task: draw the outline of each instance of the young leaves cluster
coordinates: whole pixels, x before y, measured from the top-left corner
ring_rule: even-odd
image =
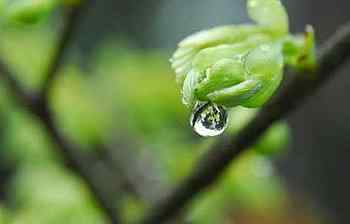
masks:
[[[183,103],[191,108],[198,101],[212,102],[227,107],[241,106],[254,108],[262,106],[273,94],[279,86],[282,79],[284,66],[288,65],[301,70],[315,68],[314,37],[312,28],[308,26],[304,35],[293,35],[289,33],[289,27],[288,16],[285,9],[279,0],[247,0],[247,6],[248,14],[255,23],[251,24],[221,26],[212,29],[199,32],[186,38],[178,44],[178,48],[171,59],[172,66],[177,75],[177,81],[182,86]]]

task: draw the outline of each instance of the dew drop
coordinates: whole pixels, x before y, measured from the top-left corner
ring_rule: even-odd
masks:
[[[206,137],[216,136],[223,133],[227,126],[227,122],[228,118],[226,109],[223,107],[210,102],[201,102],[196,104],[192,113],[191,119],[190,121],[193,128],[195,132],[201,136]]]

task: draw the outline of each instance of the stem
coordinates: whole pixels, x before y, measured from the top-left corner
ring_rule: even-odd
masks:
[[[53,57],[53,59],[49,65],[48,68],[40,95],[43,100],[47,102],[48,100],[49,93],[56,77],[58,73],[59,68],[62,66],[66,52],[73,39],[74,35],[78,29],[79,25],[79,20],[82,14],[88,6],[90,0],[82,0],[78,5],[70,6],[66,6],[65,10],[65,14],[63,26]]]
[[[179,213],[191,199],[206,189],[218,179],[233,160],[237,158],[241,152],[252,146],[267,129],[276,121],[290,113],[303,103],[305,99],[313,94],[321,85],[334,76],[333,73],[349,59],[350,55],[350,24],[347,24],[336,33],[321,49],[318,58],[319,65],[312,74],[296,74],[294,80],[281,92],[282,93],[260,111],[256,118],[252,121],[240,132],[236,138],[232,136],[224,136],[220,138],[212,145],[208,151],[198,162],[196,167],[188,177],[169,194],[155,205],[144,218],[140,223],[147,224],[156,224],[165,222]]]

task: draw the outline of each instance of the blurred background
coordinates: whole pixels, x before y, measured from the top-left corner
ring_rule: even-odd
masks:
[[[50,94],[50,102],[55,114],[55,121],[64,136],[78,146],[82,153],[107,157],[112,176],[100,176],[101,182],[125,220],[137,220],[148,206],[179,181],[190,171],[194,162],[214,140],[195,136],[189,124],[190,112],[181,104],[180,93],[168,60],[180,40],[193,32],[219,25],[247,22],[248,18],[245,8],[245,0],[173,0],[123,1],[105,0],[96,2],[82,15],[79,28]],[[257,145],[242,155],[217,184],[194,200],[176,223],[235,223],[239,224],[290,223],[350,223],[350,179],[348,175],[350,156],[350,107],[347,103],[347,88],[350,84],[350,77],[346,74],[349,67],[344,67],[339,75],[285,121],[275,125]],[[0,224],[109,223],[108,219],[79,175],[65,166],[62,157],[36,117],[26,112],[9,93],[6,82],[0,81]],[[24,87],[34,90],[40,90],[62,23],[62,9],[59,7],[36,21],[25,21],[9,16],[13,21],[0,21],[0,59],[6,62]],[[350,2],[345,0],[324,1],[300,0],[282,0],[289,13],[292,33],[303,32],[306,23],[314,26],[319,45],[325,41],[339,26],[349,20]],[[228,132],[235,133],[254,115],[255,111],[238,108],[230,112],[231,119]],[[100,163],[91,164],[92,169],[100,170]],[[129,188],[130,184],[137,183],[139,187]]]

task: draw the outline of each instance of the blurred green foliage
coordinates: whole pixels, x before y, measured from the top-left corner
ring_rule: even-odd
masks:
[[[90,224],[106,223],[106,219],[97,208],[89,193],[79,180],[61,168],[53,165],[49,165],[44,168],[33,165],[28,165],[18,170],[16,176],[12,182],[12,186],[9,194],[13,203],[12,206],[16,207],[16,213],[11,220],[13,224],[60,223],[64,222],[67,223],[92,223]]]
[[[193,211],[188,218],[193,223],[203,224],[210,223],[224,223],[227,218],[243,209],[250,211],[253,214],[268,214],[272,216],[278,214],[282,214],[283,205],[286,195],[287,195],[279,178],[274,173],[271,162],[267,158],[252,151],[244,154],[239,160],[231,166],[222,179],[217,185],[213,191],[209,191],[194,203]]]
[[[2,18],[3,23],[11,26],[16,25],[22,26],[35,24],[48,18],[52,12],[59,4],[62,0],[1,0],[0,2],[1,6]]]
[[[179,101],[175,84],[172,80],[166,56],[160,52],[149,52],[127,48],[122,45],[109,42],[99,48],[92,63],[89,67],[89,71],[83,70],[76,65],[74,58],[61,71],[50,97],[59,126],[66,136],[82,146],[82,149],[93,150],[93,145],[127,134],[132,135],[146,146],[150,146],[159,159],[164,159],[160,167],[172,167],[172,151],[160,150],[165,147],[170,149],[172,144],[177,143],[173,149],[180,148],[192,142],[191,133],[187,126],[187,113]],[[15,174],[7,188],[7,199],[11,205],[3,213],[9,217],[10,223],[60,223],[64,220],[69,223],[106,223],[105,219],[91,200],[83,184],[60,164],[60,157],[54,153],[52,144],[35,118],[22,110],[7,92],[5,83],[1,83],[0,114],[4,120],[3,145],[1,153],[6,165],[16,168]],[[17,74],[17,78],[26,88],[39,89],[53,49],[55,32],[48,28],[50,24],[42,24],[34,27],[6,27],[0,31],[3,37],[0,42],[0,49],[2,57]],[[126,200],[125,206],[129,212],[140,206],[132,200]],[[154,85],[154,82],[162,84]]]

